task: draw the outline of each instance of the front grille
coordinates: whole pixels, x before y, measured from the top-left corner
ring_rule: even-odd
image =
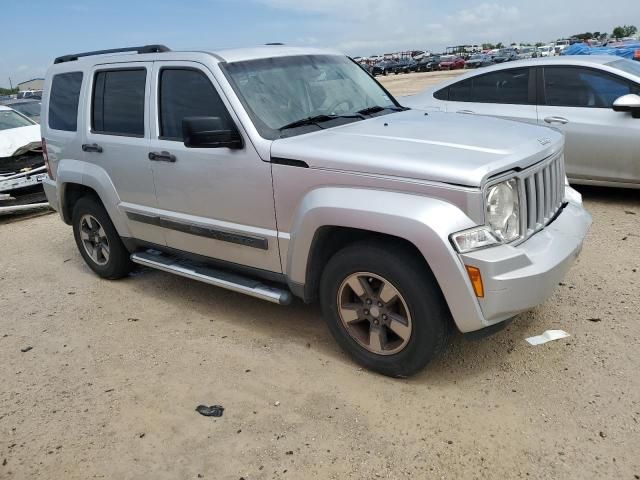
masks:
[[[560,154],[548,159],[533,167],[522,172],[518,177],[520,197],[522,239],[526,239],[546,226],[554,217],[562,206],[564,194],[564,179],[565,175],[564,164],[564,156]]]

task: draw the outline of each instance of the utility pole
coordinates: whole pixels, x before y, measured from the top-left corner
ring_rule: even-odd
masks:
[[[11,77],[9,77],[10,87],[11,90],[13,90],[12,84]]]

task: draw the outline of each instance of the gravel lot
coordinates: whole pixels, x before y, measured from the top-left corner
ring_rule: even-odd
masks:
[[[0,479],[154,478],[159,479],[454,478],[640,478],[640,355],[640,196],[638,192],[606,189],[580,189],[595,221],[578,262],[547,304],[518,317],[503,331],[479,342],[456,336],[447,355],[410,380],[394,380],[360,370],[336,347],[315,306],[281,307],[155,271],[142,269],[121,282],[104,281],[93,275],[77,253],[70,229],[55,214],[0,221]],[[439,74],[414,74],[382,79],[394,93],[409,93],[443,77]],[[572,337],[534,348],[523,340],[549,329],[565,329]],[[219,404],[225,407],[223,418],[205,418],[194,411],[198,404]]]

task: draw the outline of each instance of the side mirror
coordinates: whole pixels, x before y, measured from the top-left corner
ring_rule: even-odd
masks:
[[[220,117],[188,117],[183,119],[182,125],[184,145],[189,148],[222,148],[239,149],[243,147],[242,137],[233,123],[225,124]]]
[[[635,94],[627,94],[615,100],[612,107],[614,111],[619,112],[630,112],[633,118],[640,118],[640,96]]]

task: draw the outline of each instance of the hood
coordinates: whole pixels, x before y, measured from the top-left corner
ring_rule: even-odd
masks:
[[[293,137],[275,140],[271,148],[272,157],[301,160],[307,163],[310,168],[317,168],[393,176],[475,187],[480,187],[491,176],[508,170],[525,168],[540,161],[563,148],[563,135],[549,128],[481,116],[409,110]]]
[[[4,130],[0,130],[0,158],[5,157],[9,157],[20,154],[39,146],[41,142],[40,125],[31,125],[28,126]],[[31,145],[35,143],[38,145]]]

